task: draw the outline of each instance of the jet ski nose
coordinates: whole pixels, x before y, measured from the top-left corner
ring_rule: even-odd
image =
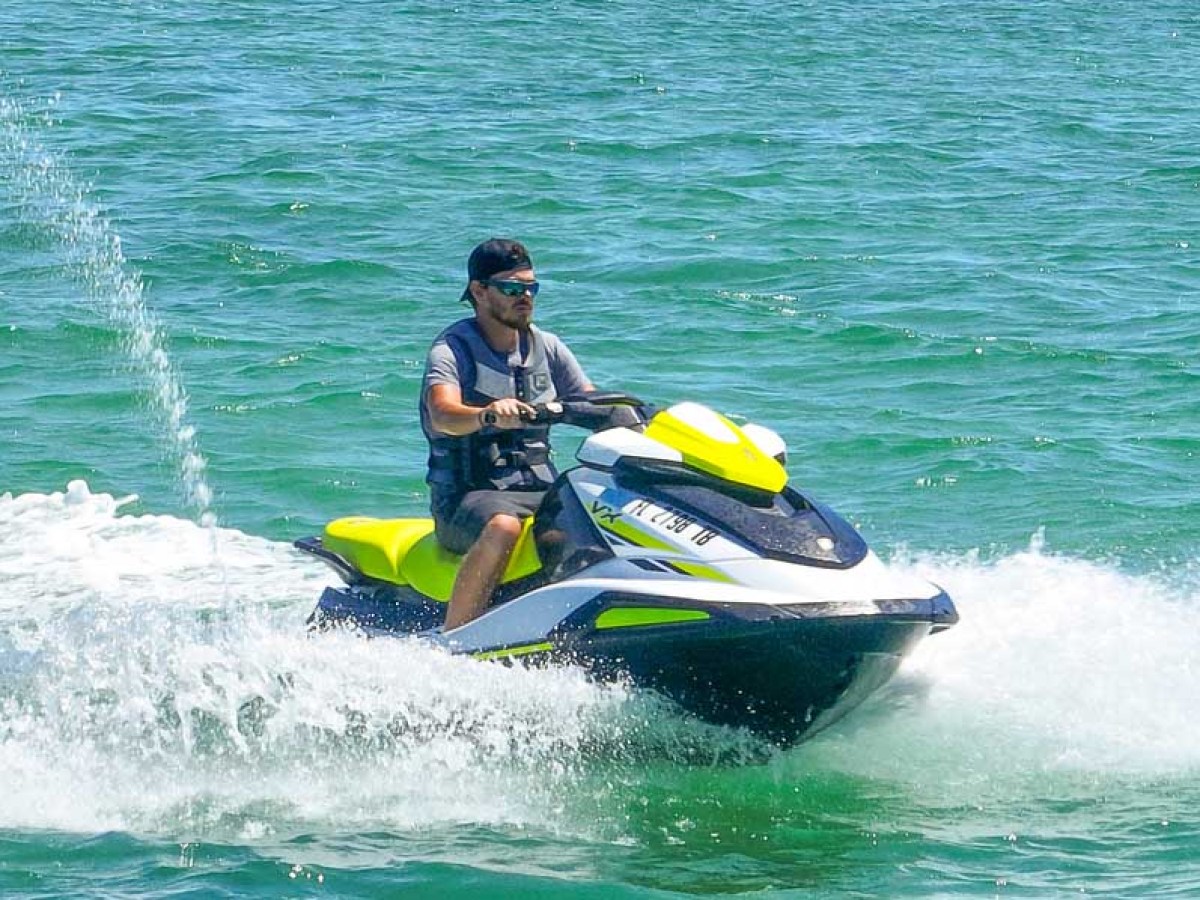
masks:
[[[945,590],[939,587],[940,593],[931,600],[933,628],[930,633],[936,633],[947,629],[959,622],[959,615],[952,600]]]

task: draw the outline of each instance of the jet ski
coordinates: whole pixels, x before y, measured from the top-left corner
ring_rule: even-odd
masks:
[[[447,633],[439,631],[460,558],[439,546],[431,518],[342,518],[328,524],[322,535],[299,540],[294,545],[328,563],[346,584],[325,589],[309,622],[313,629],[350,626],[369,636],[418,636],[477,659],[580,666],[599,680],[621,679],[664,696],[686,712],[712,723],[746,729],[780,745],[797,743],[835,722],[888,681],[902,661],[926,636],[950,628],[959,619],[951,598],[934,584],[888,569],[845,518],[788,483],[784,443],[775,432],[756,424],[739,424],[699,403],[685,402],[656,410],[625,394],[590,394],[586,399],[539,406],[537,422],[576,424],[593,430],[575,454],[579,465],[559,475],[533,518],[529,519],[486,614]],[[632,424],[605,428],[618,406]]]

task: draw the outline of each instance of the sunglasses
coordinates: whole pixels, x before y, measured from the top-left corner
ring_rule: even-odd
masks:
[[[541,286],[537,281],[503,280],[486,278],[479,280],[482,284],[493,287],[509,298],[518,298],[528,292],[531,297],[536,297]]]

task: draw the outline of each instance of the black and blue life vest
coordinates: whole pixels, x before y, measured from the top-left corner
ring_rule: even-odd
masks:
[[[459,494],[481,489],[545,490],[557,475],[550,461],[549,426],[529,425],[520,429],[502,429],[488,426],[470,435],[452,436],[436,433],[425,420],[423,424],[430,446],[427,482],[446,493]],[[558,398],[541,332],[532,327],[520,335],[519,352],[502,362],[486,342],[473,318],[452,325],[443,335],[457,362],[462,400],[466,405],[483,407],[498,399],[515,398],[531,405],[545,403]]]

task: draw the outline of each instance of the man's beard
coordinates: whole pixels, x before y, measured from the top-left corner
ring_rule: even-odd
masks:
[[[520,332],[528,332],[532,323],[532,311],[527,315],[520,315],[511,310],[506,310],[502,314],[495,316],[501,323]]]

